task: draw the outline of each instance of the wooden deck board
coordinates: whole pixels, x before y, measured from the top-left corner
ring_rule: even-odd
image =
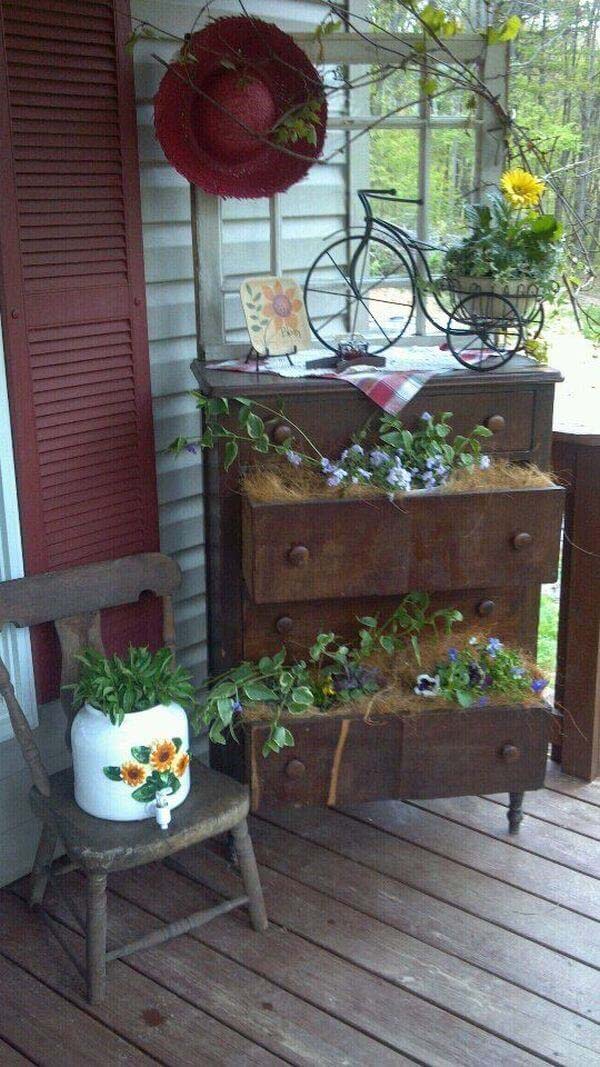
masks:
[[[558,776],[550,766],[547,789],[527,797],[521,836],[507,836],[503,796],[405,804],[381,803],[344,811],[304,809],[274,812],[250,821],[272,924],[266,936],[253,932],[243,911],[229,914],[187,936],[110,965],[108,1000],[94,1008],[85,1002],[80,978],[46,928],[24,903],[24,883],[0,892],[0,1062],[3,1066],[162,1063],[166,1067],[288,1063],[304,1065],[437,1065],[513,1067],[543,1062],[577,1067],[600,1062],[600,974],[599,804],[600,792],[594,785]],[[235,891],[237,876],[215,853],[198,847],[178,856],[174,863],[118,874],[111,879],[109,936],[118,943]],[[50,894],[49,906],[76,955],[82,952],[82,937],[58,899]],[[81,900],[82,878],[76,873],[66,877],[73,895]]]

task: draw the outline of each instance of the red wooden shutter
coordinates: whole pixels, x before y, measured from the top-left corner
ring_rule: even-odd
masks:
[[[123,47],[130,29],[125,0],[0,0],[2,81],[0,85],[1,157],[0,239],[1,302],[26,570],[34,573],[158,548],[158,527],[143,265],[135,112],[131,62]],[[124,639],[156,641],[156,604],[139,609],[118,610],[102,621],[107,647],[121,646]],[[56,694],[53,648],[47,631],[36,635],[38,694],[42,700]]]

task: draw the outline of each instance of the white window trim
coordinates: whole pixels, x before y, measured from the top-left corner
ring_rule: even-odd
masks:
[[[222,233],[221,200],[191,186],[191,209],[196,301],[198,356],[202,359],[221,359],[225,357],[239,357],[247,352],[248,345],[228,343],[225,338],[224,300],[226,293],[238,291],[224,282],[222,271]],[[474,128],[476,133],[476,195],[480,196],[498,181],[504,161],[504,140],[494,108],[480,100],[475,117],[430,115],[430,103],[424,96],[415,115],[396,115],[377,124],[380,129],[413,129],[419,131],[419,156],[418,197],[425,201],[428,181],[431,130]],[[384,34],[354,34],[350,32],[335,32],[318,43],[313,33],[296,33],[294,39],[316,65],[367,65],[380,62],[389,47],[389,37]],[[480,76],[504,105],[507,101],[508,45],[485,46],[480,35],[465,34],[452,40],[452,51],[462,62],[478,63]],[[270,238],[270,274],[280,275],[283,270],[281,247],[281,195],[276,195],[269,200]],[[353,154],[363,155],[360,149],[366,142],[366,138],[356,140],[348,153],[348,225],[361,224],[362,218],[354,192],[356,183],[353,179],[354,164]],[[373,116],[352,113],[348,115],[331,115],[328,120],[328,129],[352,132],[373,124]],[[425,332],[425,320],[421,310],[417,309],[417,335],[411,335],[410,343],[427,343],[432,337]],[[428,238],[427,206],[425,202],[417,214],[417,237],[425,242]],[[424,55],[424,61],[446,56],[433,44]],[[404,35],[406,54],[410,54],[410,44],[423,41],[420,35]],[[402,43],[394,41],[395,53],[402,59]]]
[[[3,343],[0,329],[0,580],[22,577],[24,572],[17,490]],[[0,654],[8,669],[18,698],[32,727],[37,726],[38,719],[30,639],[28,630],[9,625],[0,632]],[[0,743],[12,737],[13,733],[5,702],[0,697]]]

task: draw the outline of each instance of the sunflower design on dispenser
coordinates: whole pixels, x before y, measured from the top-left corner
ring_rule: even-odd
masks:
[[[118,765],[110,765],[103,767],[104,775],[112,781],[130,786],[132,799],[144,803],[154,799],[158,791],[168,789],[174,795],[181,787],[181,781],[190,763],[190,756],[182,746],[182,737],[156,739],[149,745],[137,744],[130,749],[131,758]]]
[[[302,307],[302,303],[296,296],[296,287],[284,288],[280,280],[276,280],[272,286],[264,284],[261,287],[263,296],[267,302],[264,308],[264,314],[270,319],[277,330],[281,330],[284,326],[293,331],[298,330],[298,314]]]
[[[174,742],[168,739],[157,740],[153,745],[150,755],[150,763],[154,769],[160,772],[165,772],[169,770],[173,760],[177,753],[177,748]]]
[[[532,208],[537,206],[545,189],[545,183],[527,171],[519,168],[504,172],[500,181],[500,187],[507,203],[516,209]]]
[[[171,765],[171,770],[178,778],[182,778],[189,765],[190,757],[188,753],[184,751],[179,751],[175,756]]]
[[[148,772],[146,768],[137,762],[131,761],[127,761],[120,766],[120,779],[129,786],[133,788],[143,785],[146,780]]]

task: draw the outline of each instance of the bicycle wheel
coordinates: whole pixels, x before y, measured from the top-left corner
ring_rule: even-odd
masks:
[[[391,242],[372,236],[356,235],[340,239],[323,250],[312,264],[305,281],[304,296],[310,327],[316,338],[326,347],[335,351],[339,335],[359,335],[369,341],[369,352],[376,354],[396,344],[407,328],[413,315],[415,300],[412,264]]]
[[[507,363],[523,345],[523,331],[521,321],[515,307],[506,297],[492,294],[471,294],[466,296],[457,304],[449,318],[446,331],[447,342],[452,353],[463,366],[474,371],[483,372],[497,369]]]

